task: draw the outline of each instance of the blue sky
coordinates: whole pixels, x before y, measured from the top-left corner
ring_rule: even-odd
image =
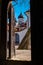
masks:
[[[18,21],[18,17],[20,14],[21,12],[23,16],[25,21],[26,21],[27,18],[24,12],[28,11],[29,9],[30,11],[30,0],[16,0],[16,2],[13,0],[12,0],[12,4],[14,9],[15,15],[16,20]]]

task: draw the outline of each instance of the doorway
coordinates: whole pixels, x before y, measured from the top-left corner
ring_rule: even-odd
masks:
[[[27,60],[27,61],[31,60],[31,47],[29,49],[29,43],[30,45],[31,46],[31,42],[29,42],[29,40],[32,41],[30,39],[32,38],[29,38],[30,33],[31,35],[31,30],[29,25],[30,19],[29,18],[30,14],[29,16],[30,12],[31,11],[26,11],[25,14],[27,17],[27,19],[25,23],[24,18],[22,12],[20,13],[18,17],[18,21],[16,20],[15,15],[15,11],[12,5],[12,1],[10,1],[8,5],[8,6],[7,10],[8,8],[7,13],[7,39],[6,48],[8,51],[7,50],[8,55],[8,59],[9,58],[12,60],[24,60],[22,61]],[[28,54],[28,52],[30,55],[30,60]],[[25,58],[26,58],[26,59],[25,60]]]

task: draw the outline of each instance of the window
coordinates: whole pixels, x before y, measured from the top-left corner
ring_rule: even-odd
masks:
[[[15,43],[18,44],[19,44],[19,35],[17,34],[15,34]]]

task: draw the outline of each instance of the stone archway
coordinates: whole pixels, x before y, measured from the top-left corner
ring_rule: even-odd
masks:
[[[14,19],[15,21],[14,17],[13,13],[14,15],[14,10],[12,5],[12,1],[11,0],[8,4],[7,11],[7,21],[9,17],[9,57],[7,58],[10,58],[15,55],[15,47],[14,43],[15,45],[14,39],[15,35],[14,37],[14,21],[15,23]],[[7,48],[7,43],[6,45],[6,50]],[[7,53],[8,53],[8,52],[7,51]]]

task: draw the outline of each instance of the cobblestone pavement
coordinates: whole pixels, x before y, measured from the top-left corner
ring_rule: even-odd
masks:
[[[31,50],[16,50],[16,55],[11,58],[10,60],[15,60],[26,61],[31,61]]]

